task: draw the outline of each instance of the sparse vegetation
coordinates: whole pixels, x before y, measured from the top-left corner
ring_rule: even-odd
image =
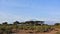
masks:
[[[36,33],[41,32],[39,33],[50,32],[56,28],[60,28],[60,25],[58,24],[52,25],[44,24],[44,22],[41,26],[40,24],[42,23],[39,24],[35,22],[35,23],[34,25],[34,20],[32,23],[28,22],[27,24],[27,22],[21,23],[17,21],[12,24],[8,24],[7,22],[5,22],[2,24],[0,24],[0,34],[6,34],[15,33],[19,30],[31,30],[35,32]],[[56,33],[59,34],[59,32]]]

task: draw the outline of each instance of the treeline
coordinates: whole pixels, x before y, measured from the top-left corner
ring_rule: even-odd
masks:
[[[43,25],[44,23],[44,21],[28,21],[22,22],[16,21],[14,22],[12,23],[14,24],[8,24],[8,22],[3,22],[2,24],[14,25]]]
[[[10,34],[15,33],[20,31],[18,30],[31,30],[36,33],[37,32],[49,32],[53,30],[54,30],[55,27],[59,26],[60,28],[59,24],[60,26],[60,23],[57,23],[53,25],[44,24],[44,21],[28,21],[22,22],[16,21],[14,22],[12,23],[14,24],[8,24],[8,22],[4,22],[1,24],[0,25],[0,34]]]

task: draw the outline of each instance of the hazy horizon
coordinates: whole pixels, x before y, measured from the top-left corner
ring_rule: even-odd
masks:
[[[0,23],[7,21],[7,22],[11,23],[15,21],[25,21],[33,19],[45,21],[50,21],[46,23],[50,24],[54,24],[51,22],[60,22],[60,0],[0,0]]]

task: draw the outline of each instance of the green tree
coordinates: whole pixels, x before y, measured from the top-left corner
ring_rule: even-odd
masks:
[[[60,23],[56,23],[53,25],[60,25]]]
[[[20,22],[18,21],[16,21],[12,23],[15,25],[20,24]]]

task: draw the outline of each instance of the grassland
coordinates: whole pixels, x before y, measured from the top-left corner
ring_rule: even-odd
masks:
[[[55,25],[46,25],[45,23],[44,25],[17,25],[17,24],[15,24],[16,22],[14,24],[7,24],[6,22],[2,24],[0,24],[0,34],[11,34],[12,33],[22,34],[22,33],[27,34],[27,33],[36,33],[36,34],[60,34],[60,24],[57,25],[55,24]],[[24,32],[25,32],[25,33]]]

